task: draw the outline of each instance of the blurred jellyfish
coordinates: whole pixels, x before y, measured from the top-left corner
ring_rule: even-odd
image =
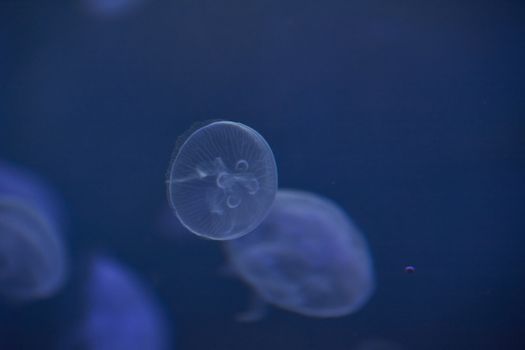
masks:
[[[132,350],[161,350],[170,348],[169,336],[163,313],[156,301],[135,275],[110,258],[99,256],[92,259],[84,293],[86,312],[74,335],[62,349],[110,350],[121,349]]]
[[[254,288],[256,294],[266,302],[303,315],[317,317],[336,317],[346,315],[358,310],[369,300],[374,288],[374,281],[371,257],[364,237],[342,209],[330,200],[311,193],[288,190],[280,190],[270,213],[260,226],[252,233],[244,237],[226,242],[225,247],[233,268],[241,278]]]
[[[59,209],[54,205],[56,201],[48,190],[33,177],[4,163],[0,163],[0,296],[6,301],[29,301],[52,296],[63,286],[66,276],[66,260],[64,248],[60,233],[60,224],[56,219],[59,215]]]
[[[62,243],[54,230],[42,215],[34,210],[24,202],[17,199],[0,196],[0,295],[9,300],[23,301],[44,298],[52,295],[62,287],[65,275],[65,258]]]
[[[219,121],[207,125],[193,132],[179,148],[168,172],[168,195],[170,203],[181,223],[193,233],[210,239],[223,240],[236,238],[254,230],[265,218],[274,200],[277,189],[277,168],[272,151],[263,137],[254,130],[242,124],[228,121]]]
[[[406,265],[404,269],[405,273],[410,274],[414,273],[416,271],[415,267],[411,265]]]
[[[28,171],[19,167],[15,167],[7,163],[0,160],[0,196],[8,196],[17,198],[23,201],[32,208],[40,213],[47,218],[50,224],[54,226],[57,230],[61,230],[65,219],[64,218],[62,204],[55,193],[51,189],[51,187],[40,178]]]

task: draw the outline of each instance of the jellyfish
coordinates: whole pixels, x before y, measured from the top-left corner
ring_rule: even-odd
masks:
[[[59,230],[60,224],[54,220],[59,211],[52,205],[56,201],[49,196],[50,192],[42,187],[37,181],[32,182],[33,177],[19,170],[4,164],[0,164],[0,296],[6,301],[24,302],[49,297],[57,293],[64,284],[67,274],[67,267],[65,251]]]
[[[55,227],[59,231],[63,230],[63,225],[65,221],[63,205],[61,201],[51,186],[42,179],[29,170],[22,168],[0,160],[0,196],[5,196],[14,197],[22,200],[35,210],[39,212],[48,219],[49,223]]]
[[[330,200],[312,193],[292,190],[279,190],[269,215],[254,232],[238,239],[225,242],[224,246],[231,265],[238,276],[253,288],[256,294],[264,301],[287,310],[311,317],[338,317],[352,313],[360,309],[369,299],[374,289],[374,280],[372,262],[365,238],[343,210]]]
[[[277,168],[271,148],[261,135],[246,125],[229,121],[220,121],[211,123],[195,131],[185,140],[177,151],[168,173],[168,199],[179,220],[190,231],[199,236],[217,240],[226,240],[240,237],[252,231],[261,223],[268,213],[277,192]]]
[[[404,269],[405,273],[410,274],[416,273],[415,272],[416,270],[414,266],[410,265],[406,265]]]
[[[44,298],[52,295],[62,287],[65,276],[65,258],[62,243],[56,233],[44,217],[20,200],[19,199],[0,197],[0,295],[9,300],[23,301]]]
[[[104,256],[96,256],[91,259],[88,276],[83,293],[85,309],[84,315],[77,325],[72,337],[65,342],[62,349],[111,350],[117,349],[136,350],[162,350],[170,348],[170,339],[165,317],[160,306],[140,280],[126,268],[111,258]]]

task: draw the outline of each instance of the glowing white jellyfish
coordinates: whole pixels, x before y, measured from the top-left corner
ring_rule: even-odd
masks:
[[[0,162],[0,295],[4,300],[15,301],[29,301],[51,296],[58,292],[65,282],[67,266],[65,253],[59,230],[60,225],[55,220],[58,210],[51,204],[55,202],[50,196],[47,190],[39,186],[38,181],[33,181],[34,177]]]
[[[85,303],[85,314],[72,338],[66,344],[65,349],[108,350],[122,349],[131,350],[162,350],[170,348],[170,339],[165,318],[160,306],[138,278],[128,270],[112,259],[102,256],[97,256],[92,259],[84,291]]]
[[[316,317],[334,317],[346,315],[359,310],[369,299],[374,289],[374,281],[372,261],[365,239],[343,210],[330,200],[314,194],[300,191],[280,190],[270,213],[257,229],[249,235],[225,243],[226,250],[233,268],[238,275],[252,287],[260,298],[269,303],[300,314]]]
[[[171,205],[182,224],[193,233],[210,239],[225,240],[240,237],[255,229],[267,215],[274,200],[277,189],[277,169],[272,150],[262,136],[254,130],[243,124],[227,121],[221,121],[209,124],[193,132],[179,148],[168,172],[168,197]]]

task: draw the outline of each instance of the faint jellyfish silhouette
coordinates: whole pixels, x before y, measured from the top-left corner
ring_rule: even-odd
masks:
[[[265,218],[274,200],[277,189],[277,169],[272,150],[262,136],[254,130],[243,124],[227,121],[219,121],[207,125],[193,132],[178,149],[168,171],[168,197],[171,205],[182,224],[190,231],[200,236],[217,240],[226,240],[240,237],[254,230]]]
[[[415,272],[416,270],[414,266],[410,265],[406,265],[404,269],[405,273],[410,274],[416,273]]]
[[[137,277],[124,267],[110,258],[102,256],[97,256],[91,259],[88,277],[84,291],[85,303],[85,315],[73,336],[62,348],[67,349],[106,350],[122,349],[131,350],[161,350],[170,348],[170,338],[164,314],[154,298]]]
[[[55,219],[58,215],[58,209],[53,205],[56,201],[44,187],[33,177],[4,163],[0,163],[0,295],[4,300],[22,302],[53,296],[63,285],[66,278],[66,257],[59,230],[60,225]]]
[[[16,167],[6,162],[0,160],[0,196],[10,196],[22,200],[32,208],[40,213],[47,218],[50,224],[61,232],[65,219],[63,213],[62,203],[59,199],[56,194],[47,183],[30,171],[20,167]]]
[[[269,303],[300,314],[315,317],[335,317],[347,315],[360,309],[370,298],[375,286],[371,257],[364,237],[342,209],[330,200],[311,193],[291,190],[279,190],[269,215],[252,234],[224,243],[232,267],[240,277],[252,287],[260,298]]]

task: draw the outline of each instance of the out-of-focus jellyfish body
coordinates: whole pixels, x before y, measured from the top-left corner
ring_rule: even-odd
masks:
[[[182,224],[193,233],[211,239],[226,240],[240,237],[252,231],[261,223],[268,213],[277,192],[277,168],[271,148],[261,135],[246,125],[228,121],[219,121],[207,125],[195,131],[185,140],[177,151],[168,172],[168,197],[171,205]]]
[[[408,266],[405,266],[404,271],[405,269],[405,273],[410,274],[416,273],[415,272],[416,270],[414,266],[410,265],[406,265]]]
[[[296,313],[316,317],[336,317],[346,315],[358,310],[369,300],[375,285],[371,257],[364,237],[342,209],[330,200],[311,193],[288,190],[279,190],[270,213],[260,226],[252,233],[238,239],[225,242],[225,248],[233,268],[240,277],[249,284],[264,301]]]
[[[6,301],[29,301],[54,295],[64,285],[67,269],[66,256],[60,232],[60,224],[56,219],[59,215],[59,210],[55,205],[56,201],[49,191],[30,175],[0,162],[0,296]]]
[[[109,258],[102,256],[92,258],[84,292],[85,302],[85,316],[80,323],[73,339],[68,342],[66,349],[107,350],[123,349],[130,350],[161,350],[170,348],[169,334],[163,312],[153,297],[137,277],[120,264]]]
[[[46,217],[51,225],[55,226],[57,230],[61,230],[63,225],[64,219],[62,204],[56,194],[47,183],[40,178],[29,171],[0,160],[0,196],[9,196],[17,198],[23,201],[32,208]]]
[[[0,197],[0,295],[9,300],[23,301],[43,298],[53,295],[63,284],[65,276],[65,258],[62,243],[53,228],[45,218],[22,201],[11,197]]]

